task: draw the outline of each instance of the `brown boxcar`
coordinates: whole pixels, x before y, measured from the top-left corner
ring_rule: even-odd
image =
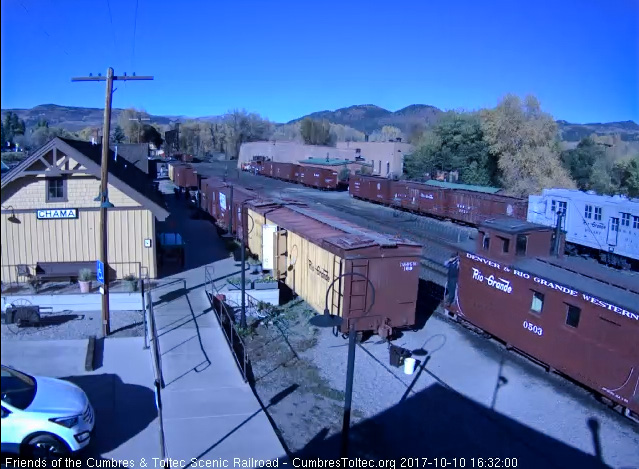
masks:
[[[339,176],[337,171],[328,168],[309,166],[303,166],[298,166],[299,174],[298,182],[305,185],[321,189],[337,189],[339,182]]]
[[[296,182],[296,173],[297,165],[292,163],[276,162],[272,162],[272,176],[278,179],[287,181]]]
[[[229,215],[233,214],[231,231],[234,235],[238,233],[238,228],[242,226],[239,222],[240,218],[240,209],[241,203],[260,196],[252,190],[236,185],[230,186],[225,184],[223,185],[218,184],[214,186],[215,202],[212,207],[212,215],[215,219],[218,226],[225,229],[229,229]]]
[[[171,181],[175,183],[176,179],[175,180],[176,174],[176,168],[182,166],[184,166],[184,163],[177,161],[172,161],[168,163],[168,172],[169,178]]]
[[[392,204],[392,179],[384,178],[378,176],[358,175],[351,175],[349,183],[349,192],[351,196],[362,199],[387,205]]]
[[[345,318],[340,330],[347,333],[350,323],[359,331],[373,331],[385,337],[395,328],[414,326],[420,264],[421,246],[406,240],[384,236],[298,205],[281,205],[272,203],[252,201],[248,203],[248,218],[263,225],[250,231],[247,244],[263,251],[255,253],[262,259],[264,268],[272,269],[275,277],[282,281],[319,312],[324,312],[327,292],[329,313]]]
[[[615,285],[615,278],[607,275],[605,266],[593,265],[586,276],[569,267],[571,260],[567,258],[558,263],[549,253],[553,232],[552,228],[511,219],[490,221],[481,226],[476,248],[470,252],[461,252],[457,282],[449,283],[448,289],[451,293],[447,309],[488,332],[515,348],[589,387],[623,407],[626,414],[639,413],[639,293]]]
[[[217,213],[215,209],[217,203],[219,190],[227,185],[220,179],[214,177],[200,180],[200,208],[212,217],[215,217]]]
[[[265,176],[272,177],[274,176],[274,165],[272,161],[264,161],[262,167],[260,171],[260,174]]]
[[[174,167],[174,175],[175,179],[174,182],[177,186],[181,188],[185,188],[198,187],[198,177],[197,172],[191,165],[185,164]]]
[[[493,194],[461,190],[446,190],[446,203],[443,215],[453,220],[474,225],[479,225],[488,219],[502,217],[511,217],[520,220],[526,220],[527,216],[527,200],[498,194]]]

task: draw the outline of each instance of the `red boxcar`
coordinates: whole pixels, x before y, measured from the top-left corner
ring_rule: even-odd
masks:
[[[444,216],[453,220],[475,225],[482,223],[488,219],[502,217],[510,217],[521,220],[526,220],[527,216],[527,200],[515,197],[462,190],[446,190],[447,197]]]
[[[322,167],[306,166],[299,165],[299,175],[298,182],[305,185],[321,189],[337,189],[339,182],[338,172],[334,170]]]
[[[264,162],[260,171],[260,175],[261,174],[265,176],[272,177],[274,176],[274,166],[272,161],[264,161]]]
[[[452,267],[449,279],[446,309],[497,337],[502,341],[585,385],[624,407],[626,415],[639,413],[639,293],[625,289],[604,266],[592,265],[587,275],[580,274],[570,266],[577,259],[549,257],[553,228],[511,219],[498,219],[481,225],[476,248],[471,252],[461,252],[458,270]]]
[[[296,176],[297,170],[298,165],[291,163],[275,162],[271,162],[272,172],[272,176],[278,179],[287,181],[296,182],[297,180]]]
[[[392,204],[392,180],[378,176],[360,175],[351,175],[349,183],[349,192],[351,196],[362,199],[387,205]]]

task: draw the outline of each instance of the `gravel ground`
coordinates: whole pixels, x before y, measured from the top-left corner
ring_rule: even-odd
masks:
[[[1,324],[1,336],[3,341],[38,340],[55,340],[84,339],[92,336],[101,337],[101,311],[85,312],[86,313],[77,312],[46,314],[42,316],[43,325],[39,327],[29,327],[19,328],[13,325]],[[144,335],[143,312],[139,311],[120,311],[111,313],[111,326],[112,334],[108,337],[135,337]]]

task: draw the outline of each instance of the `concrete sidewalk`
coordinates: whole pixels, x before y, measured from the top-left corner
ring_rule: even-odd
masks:
[[[206,295],[204,287],[204,267],[199,267],[163,280],[152,293],[161,354],[163,378],[166,386],[162,391],[163,412],[167,457],[188,462],[194,458],[203,460],[226,459],[232,465],[234,458],[262,460],[272,460],[285,457],[285,452],[270,422],[263,411],[249,384],[245,383]],[[215,262],[215,277],[221,277],[234,274],[238,269],[233,259],[228,258]]]

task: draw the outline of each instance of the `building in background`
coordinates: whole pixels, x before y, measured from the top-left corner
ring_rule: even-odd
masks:
[[[242,168],[245,164],[258,159],[264,159],[277,162],[299,163],[305,160],[323,161],[328,160],[334,162],[338,160],[353,163],[363,163],[372,169],[373,174],[385,177],[401,176],[403,169],[403,157],[411,153],[413,148],[410,144],[399,142],[338,142],[336,147],[307,145],[301,143],[288,141],[261,141],[242,144],[238,160],[238,168]]]
[[[64,263],[95,262],[99,257],[100,241],[100,203],[93,200],[100,194],[101,160],[101,146],[88,142],[59,138],[54,138],[2,177],[1,190],[1,269],[3,282],[25,281],[17,273],[26,271],[33,273],[39,263]],[[169,214],[159,194],[152,187],[145,174],[135,165],[122,158],[115,159],[115,154],[110,151],[108,197],[114,208],[108,209],[108,262],[117,279],[128,275],[157,277],[156,222],[165,220]]]

